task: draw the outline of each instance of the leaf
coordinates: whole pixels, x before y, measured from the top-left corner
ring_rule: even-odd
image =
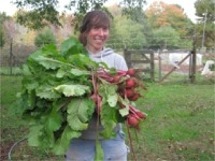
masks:
[[[45,84],[42,85],[36,89],[36,96],[37,96],[41,98],[50,99],[56,99],[60,97],[60,94],[56,92],[52,86]]]
[[[124,108],[119,109],[119,112],[122,117],[123,117],[129,114],[129,109],[130,101],[127,99],[123,99],[120,95],[118,98],[122,105],[124,105]]]
[[[63,55],[67,57],[74,54],[83,53],[84,49],[82,44],[76,39],[74,37],[70,37],[70,38],[66,40],[62,43],[60,47],[60,51],[62,54]]]
[[[32,82],[26,83],[25,88],[30,91],[35,89],[38,88],[39,84],[39,83],[35,81],[30,81]]]
[[[39,146],[41,145],[41,141],[40,138],[42,134],[41,129],[42,131],[43,126],[41,125],[38,125],[30,127],[30,131],[28,135],[28,142],[30,146]]]
[[[96,141],[96,150],[95,157],[95,161],[100,161],[104,160],[104,154],[103,150],[101,146],[101,142],[99,142],[98,138]]]
[[[29,69],[29,68],[25,63],[22,67],[22,71],[23,75],[28,75],[28,76],[32,75],[32,74]]]
[[[67,72],[61,68],[57,71],[56,77],[59,78],[63,78]]]
[[[62,117],[59,111],[56,111],[54,107],[51,112],[46,117],[45,126],[48,131],[54,131],[58,130],[61,126],[62,121]]]
[[[29,59],[33,59],[39,56],[40,55],[44,55],[42,56],[57,58],[57,57],[61,57],[61,56],[58,51],[57,48],[58,47],[54,44],[48,44],[46,45],[41,48],[40,48],[34,52],[29,56]]]
[[[57,155],[64,155],[69,146],[71,139],[76,138],[78,138],[81,134],[80,132],[72,130],[69,126],[66,126],[61,136],[56,142],[56,143],[53,148],[52,151]]]
[[[34,122],[37,124],[34,124],[34,125],[30,127],[30,131],[28,137],[28,142],[30,146],[34,146],[42,148],[45,150],[46,149],[53,147],[55,141],[53,132],[49,129],[45,128],[44,123],[45,125],[45,117],[42,117],[40,121]]]
[[[53,58],[50,58],[40,55],[37,57],[33,59],[47,69],[56,69],[62,66],[63,66],[63,62],[60,61]]]
[[[94,107],[93,104],[90,105],[88,99],[86,98],[74,98],[70,103],[67,108],[67,113],[68,113],[67,117],[67,121],[70,126],[72,129],[77,131],[84,130],[87,128],[89,119],[90,119],[94,110],[93,111]]]
[[[62,84],[64,85],[60,85],[54,88],[57,91],[64,94],[64,95],[68,97],[73,96],[81,96],[88,92],[90,92],[90,88],[88,86],[84,85],[80,85],[78,84],[74,85],[70,85]]]
[[[56,46],[52,44],[48,45],[47,45],[40,49],[35,52],[29,56],[28,61],[27,61],[29,65],[33,65],[33,63],[36,63],[41,65],[47,69],[56,69],[65,64],[65,61],[62,55],[61,56],[57,50]]]
[[[103,102],[106,101],[107,101],[110,107],[115,107],[117,103],[118,100],[117,87],[118,86],[111,84],[112,85],[108,84],[103,83],[105,84],[101,84],[99,89],[99,93],[103,98],[104,99]]]
[[[45,150],[46,150],[53,147],[55,143],[54,133],[53,132],[48,130],[44,128],[44,131],[42,137],[41,135],[42,140],[41,138],[41,145],[42,143],[41,147]]]
[[[105,138],[110,138],[114,136],[115,136],[114,128],[116,127],[117,121],[117,110],[116,108],[112,108],[108,105],[110,104],[104,104],[102,108],[101,115],[101,124],[103,125],[104,129],[101,133],[101,135]]]
[[[119,112],[122,117],[127,116],[129,113],[129,108],[126,107],[124,108],[119,109]]]
[[[110,107],[115,107],[117,103],[118,99],[118,95],[116,93],[112,95],[108,95],[107,98],[107,102],[109,103]]]
[[[88,123],[85,123],[81,122],[81,121],[77,115],[73,114],[68,114],[67,119],[69,126],[75,131],[79,131],[87,129],[88,125]]]
[[[86,75],[90,75],[90,72],[89,71],[77,69],[74,68],[70,70],[70,73],[77,76]]]
[[[94,70],[98,68],[99,67],[98,63],[97,63],[89,58],[89,56],[80,53],[78,54],[72,55],[68,58],[69,62],[71,62],[73,66],[74,66],[79,69]]]

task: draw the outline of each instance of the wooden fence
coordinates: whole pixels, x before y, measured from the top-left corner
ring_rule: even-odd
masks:
[[[124,56],[128,66],[128,68],[137,68],[141,70],[145,73],[148,73],[150,75],[150,79],[154,81],[154,51],[152,50],[140,50],[124,49]]]
[[[129,68],[137,68],[141,70],[145,73],[150,75],[150,80],[152,81],[156,81],[155,78],[155,60],[158,60],[158,74],[159,74],[158,78],[158,82],[160,83],[164,81],[171,73],[177,69],[177,67],[176,66],[172,66],[166,74],[162,77],[161,75],[162,61],[160,57],[160,54],[162,53],[156,53],[159,55],[155,56],[155,52],[152,50],[138,50],[128,49],[124,49],[124,56],[126,61]],[[196,53],[195,50],[186,53],[188,54],[176,64],[179,66],[186,60],[189,59],[189,69],[188,76],[190,80],[193,83],[195,81],[196,67]],[[174,51],[169,51],[165,53],[170,53]],[[181,53],[177,51],[176,53],[181,54]]]

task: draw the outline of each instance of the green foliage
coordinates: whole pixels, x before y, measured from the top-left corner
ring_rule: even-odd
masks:
[[[212,22],[214,22],[215,20],[215,15],[214,11],[215,11],[214,7],[215,3],[213,0],[197,0],[194,5],[195,5],[196,10],[196,14],[200,19],[204,21],[205,14],[207,14],[207,21]]]
[[[171,27],[162,27],[156,30],[154,30],[153,41],[151,42],[152,46],[150,47],[155,48],[165,48],[178,47],[178,46],[180,43],[180,37],[177,31],[176,31]]]
[[[90,95],[91,89],[91,85],[88,80],[89,74],[90,73],[82,71],[85,64],[90,64],[92,68],[96,68],[97,64],[92,62],[89,58],[81,59],[78,60],[79,64],[76,64],[73,60],[77,58],[77,55],[82,54],[82,57],[88,57],[82,53],[84,53],[83,46],[81,49],[79,42],[73,37],[62,43],[61,49],[65,49],[59,51],[54,44],[46,45],[29,56],[26,63],[23,67],[23,76],[22,85],[23,87],[18,100],[17,99],[17,104],[19,111],[30,125],[28,139],[29,145],[39,147],[45,150],[49,149],[56,154],[64,154],[72,138],[80,136],[80,131],[86,129],[88,124],[87,123],[94,111],[94,104],[90,98],[85,96]]]
[[[2,48],[4,46],[5,42],[4,35],[2,27],[0,27],[0,48]]]
[[[9,16],[8,18],[4,12],[2,14],[0,11],[0,25],[1,23],[0,28],[0,48],[2,48],[4,46],[5,42],[5,35],[3,27],[3,24],[5,20],[9,19]]]
[[[26,8],[31,8],[31,10],[29,11],[19,10],[16,17],[17,18],[17,22],[29,28],[38,30],[46,26],[50,23],[55,25],[57,26],[61,26],[61,24],[59,20],[59,12],[57,9],[59,1],[55,0],[41,0],[35,1],[17,0],[13,0],[13,2],[17,7],[21,9]],[[65,8],[70,9],[74,9],[76,17],[79,17],[87,12],[87,11],[95,9],[101,9],[103,5],[107,0],[88,0],[90,1],[83,0],[79,0],[75,1],[71,0],[68,5],[65,6]],[[77,24],[78,21],[73,22]]]
[[[142,10],[143,6],[147,3],[146,2],[145,0],[125,0],[121,2],[123,3],[122,4],[123,10],[122,11],[123,15],[125,15],[131,19],[135,21],[140,23],[141,21],[142,23],[145,17],[144,13],[143,12],[143,8]]]
[[[146,39],[144,31],[144,27],[145,27],[143,24],[136,22],[124,16],[116,16],[114,19],[113,23],[114,27],[111,32],[114,32],[114,34],[111,34],[110,41],[109,39],[108,44],[112,44],[114,48],[125,48],[123,47],[132,48],[139,48],[143,47],[146,43]]]
[[[13,2],[17,7],[22,9],[25,8],[31,8],[32,10],[26,12],[25,10],[19,10],[16,17],[18,23],[19,23],[31,29],[40,29],[44,27],[49,23],[59,26],[61,25],[58,19],[58,12],[56,9],[58,2],[57,0],[44,0],[34,1],[18,0],[14,0]]]
[[[215,24],[214,25],[215,17],[215,11],[214,6],[215,4],[213,0],[198,0],[195,2],[196,14],[199,18],[199,21],[196,26],[196,45],[200,47],[202,47],[202,45],[205,47],[210,47],[208,48],[214,47],[214,40],[215,34],[214,30]],[[204,41],[204,44],[202,44],[202,41]]]
[[[194,30],[194,26],[192,22],[187,17],[184,13],[184,10],[179,5],[173,4],[166,4],[162,2],[155,2],[146,10],[147,20],[153,31],[156,32],[165,28],[169,28],[172,33],[174,29],[174,35],[176,35],[171,37],[169,34],[168,38],[172,39],[174,42],[170,43],[170,39],[168,42],[168,47],[173,48],[177,48],[190,49],[191,47],[193,36]],[[155,44],[151,43],[151,45],[156,46],[163,46],[164,44],[165,43],[161,43]],[[160,39],[167,39],[166,34],[167,36],[166,30],[163,35],[164,37]],[[154,39],[158,38],[157,42],[160,42],[158,35],[157,37],[153,37],[153,40]],[[180,40],[181,41],[177,40],[177,45],[175,41],[175,40],[179,38]],[[162,36],[162,32],[161,35],[159,36]]]
[[[17,0],[13,0],[12,2],[19,8],[21,9],[26,8],[31,8],[31,10],[27,12],[23,10],[19,10],[16,17],[18,22],[23,25],[29,28],[34,29],[40,29],[46,26],[50,23],[58,26],[62,26],[59,20],[59,13],[57,10],[57,6],[59,2],[56,0],[39,0],[35,1]],[[88,11],[97,9],[107,11],[105,12],[109,13],[107,9],[107,8],[104,7],[104,3],[108,0],[87,0],[89,1],[83,0],[70,0],[66,6],[64,7],[66,8],[74,11],[75,18],[73,22],[75,27],[75,29],[77,29],[79,25],[79,23],[83,17]],[[139,0],[132,1],[128,0],[124,0],[123,5],[125,12],[123,12],[127,15],[129,15],[133,18],[138,21],[142,21],[142,15],[140,15],[140,12],[143,13],[142,8],[143,4],[144,6],[145,1]]]
[[[75,33],[80,30],[79,29],[81,24],[80,23],[82,22],[83,18],[88,11],[95,10],[101,10],[107,13],[110,17],[112,16],[106,7],[103,6],[103,4],[108,0],[87,0],[89,1],[83,0],[79,0],[77,1],[72,1],[68,7],[67,5],[67,8],[71,8],[70,9],[75,6],[77,6],[77,7],[74,14],[75,16],[75,18],[74,18],[72,23],[74,24]]]
[[[29,124],[29,128],[28,141],[29,145],[38,147],[44,150],[52,151],[55,154],[60,155],[64,154],[69,145],[71,139],[79,137],[82,131],[86,129],[90,120],[97,108],[100,104],[102,109],[99,114],[101,123],[104,128],[104,130],[98,132],[97,136],[101,135],[105,138],[110,138],[115,136],[114,129],[119,122],[125,121],[127,114],[128,115],[129,109],[126,108],[127,111],[120,111],[119,103],[123,103],[118,100],[123,99],[119,92],[118,86],[107,81],[98,76],[101,70],[106,74],[108,73],[105,72],[110,71],[106,76],[112,78],[110,74],[117,73],[116,69],[113,68],[109,69],[105,63],[98,63],[90,59],[81,43],[76,39],[72,37],[63,42],[58,50],[55,44],[46,45],[36,51],[29,56],[25,65],[23,65],[23,71],[22,90],[19,94],[16,105],[17,107],[15,111],[23,117]],[[93,95],[102,98],[100,102],[92,98]],[[124,105],[128,107],[129,101],[123,101]],[[144,119],[138,117],[139,121]],[[121,83],[123,87],[125,85]]]
[[[50,29],[46,28],[42,31],[42,32],[37,35],[35,39],[35,44],[37,47],[41,47],[48,44],[52,44],[54,43],[55,45],[56,41],[55,37],[54,35]]]

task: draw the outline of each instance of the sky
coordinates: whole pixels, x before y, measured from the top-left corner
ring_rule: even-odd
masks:
[[[194,22],[196,22],[195,10],[194,3],[197,1],[195,0],[146,0],[147,2],[146,8],[152,3],[155,1],[163,1],[164,3],[171,4],[177,4],[181,6],[184,10],[185,14]],[[5,5],[0,5],[0,12],[6,12],[7,15],[11,16],[15,13],[16,9],[15,5],[11,4],[11,0],[0,0],[0,4],[4,4]],[[63,10],[65,4],[66,4],[71,0],[59,0],[60,3],[59,10]],[[107,5],[110,5],[115,3],[119,3],[119,0],[108,0]]]

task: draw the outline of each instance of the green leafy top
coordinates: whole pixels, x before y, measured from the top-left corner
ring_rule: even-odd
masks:
[[[103,124],[104,129],[101,133],[102,137],[109,138],[114,136],[113,130],[117,123],[124,122],[130,112],[130,103],[129,99],[120,93],[119,89],[125,89],[125,80],[128,79],[126,71],[120,72],[124,75],[120,75],[123,79],[119,83],[113,82],[113,76],[119,73],[114,69],[108,69],[104,63],[97,63],[91,60],[82,45],[74,38],[69,38],[60,45],[60,50],[53,44],[47,45],[33,53],[29,57],[25,65],[23,65],[23,73],[22,90],[19,95],[18,104],[18,108],[24,119],[29,123],[30,127],[28,137],[29,145],[40,147],[46,150],[49,149],[54,153],[59,155],[64,154],[69,145],[71,139],[79,137],[82,131],[87,129],[89,122],[96,110],[99,116],[100,115],[102,126]],[[123,109],[120,105],[126,106]]]

